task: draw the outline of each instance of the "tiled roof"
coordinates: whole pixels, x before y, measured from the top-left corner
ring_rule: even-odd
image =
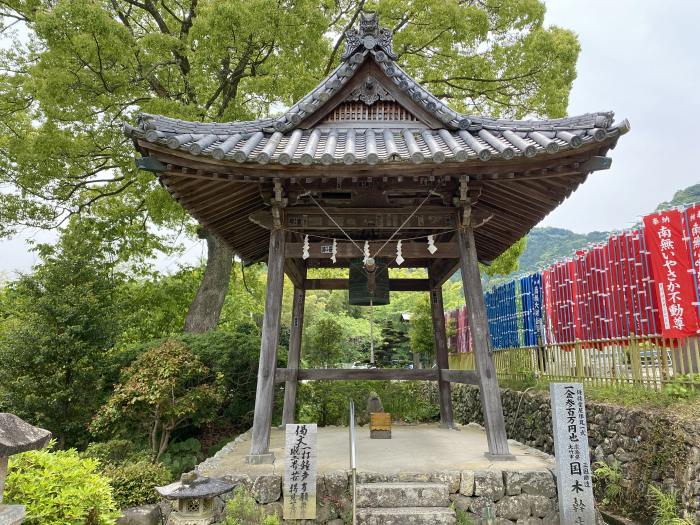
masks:
[[[274,119],[221,124],[189,122],[156,115],[142,115],[138,127],[126,127],[127,135],[186,153],[241,163],[278,164],[339,164],[403,162],[461,162],[477,159],[484,161],[495,159],[508,160],[516,156],[531,157],[556,153],[568,149],[575,149],[589,143],[602,142],[625,133],[630,128],[627,120],[613,126],[612,113],[594,113],[575,117],[551,120],[521,121],[474,118],[465,130],[385,127],[349,128],[318,127],[311,129],[296,129],[290,132],[274,131]]]

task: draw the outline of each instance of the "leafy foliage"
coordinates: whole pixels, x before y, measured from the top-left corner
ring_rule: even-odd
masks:
[[[202,450],[201,443],[196,438],[189,438],[183,441],[172,441],[169,445],[166,451],[161,457],[162,461],[174,478],[179,477],[182,473],[193,469],[199,461],[199,455]]]
[[[348,410],[348,399],[352,398],[355,402],[359,416],[364,411],[370,392],[376,392],[381,398],[385,411],[391,413],[394,420],[402,420],[408,422],[436,421],[439,417],[439,411],[436,392],[425,382],[400,381],[316,381],[300,384],[298,393],[299,421],[304,422],[315,422],[322,426],[347,424]]]
[[[234,496],[227,501],[225,509],[225,518],[224,525],[280,525],[280,519],[275,515],[267,515],[265,509],[257,503],[253,495],[245,487],[239,487],[234,490]]]
[[[316,321],[307,332],[305,350],[304,354],[306,359],[310,364],[327,366],[337,364],[342,356],[342,352],[344,339],[344,332],[342,327],[336,320],[331,317],[324,317]]]
[[[159,497],[153,487],[167,484],[173,477],[168,469],[161,463],[152,463],[151,454],[147,449],[138,447],[133,440],[121,439],[115,439],[105,442],[91,443],[81,455],[81,457],[97,460],[99,472],[108,478],[116,504],[120,509],[151,503],[157,503]]]
[[[611,465],[604,462],[598,462],[593,465],[594,480],[596,489],[599,489],[603,496],[602,501],[603,505],[611,505],[616,506],[620,504],[623,497],[624,497],[623,476],[620,469],[621,463],[615,459]]]
[[[678,496],[675,489],[668,493],[663,492],[657,487],[653,485],[649,485],[648,489],[650,497],[654,504],[654,518],[653,525],[693,525],[694,521],[692,519],[679,517],[678,503],[677,502]]]
[[[153,457],[157,461],[167,448],[174,431],[187,423],[196,425],[211,421],[222,398],[221,385],[222,377],[214,374],[183,344],[175,340],[166,340],[161,344],[149,349],[141,355],[124,371],[122,382],[115,386],[114,393],[95,417],[91,425],[93,432],[102,433],[108,430],[118,433],[126,430],[147,432]]]
[[[140,460],[135,462],[129,461],[118,464],[106,464],[102,469],[103,475],[107,477],[112,488],[115,501],[119,508],[125,508],[148,504],[158,503],[161,499],[153,487],[165,485],[173,479],[169,470],[162,463],[154,463],[149,460]]]
[[[415,303],[411,318],[409,332],[412,351],[428,356],[432,356],[434,352],[434,344],[431,306],[428,297],[424,296]]]
[[[84,445],[88,442],[87,426],[89,419],[108,395],[111,367],[108,351],[113,344],[119,327],[118,321],[119,301],[113,290],[121,282],[105,246],[94,241],[88,233],[90,225],[74,221],[55,246],[41,245],[37,247],[41,260],[33,272],[9,284],[3,297],[5,316],[0,321],[0,395],[0,410],[13,412],[37,425],[49,428],[63,445]]]
[[[98,461],[93,459],[81,458],[74,449],[52,452],[45,449],[19,454],[11,457],[5,490],[6,502],[27,505],[27,513],[25,521],[28,525],[64,525],[68,523],[79,523],[87,525],[109,525],[115,523],[120,514],[117,510],[107,478],[98,473]]]

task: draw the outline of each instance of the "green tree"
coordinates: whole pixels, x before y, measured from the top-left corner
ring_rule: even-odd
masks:
[[[536,0],[465,2],[458,0],[360,0],[273,2],[266,0],[8,0],[0,5],[7,42],[0,54],[0,182],[12,190],[0,194],[0,235],[10,235],[22,224],[52,229],[72,215],[92,215],[104,238],[114,243],[119,257],[145,256],[172,247],[171,228],[192,223],[150,174],[135,170],[132,145],[120,132],[121,121],[133,121],[138,111],[161,113],[178,118],[221,121],[249,119],[269,113],[274,104],[288,105],[311,89],[338,61],[346,29],[355,23],[361,8],[378,10],[382,24],[392,28],[399,63],[436,94],[463,112],[513,116],[535,115],[560,116],[565,113],[579,49],[575,34],[561,28],[544,26],[544,3]],[[215,327],[224,301],[233,254],[205,230],[199,231],[208,243],[209,262],[185,323],[194,332]],[[12,25],[25,29],[12,36]]]
[[[122,382],[115,386],[113,394],[96,415],[91,424],[91,429],[95,434],[134,432],[142,432],[147,435],[154,461],[158,460],[167,448],[174,431],[188,424],[199,425],[211,421],[216,414],[222,400],[221,375],[215,375],[182,343],[171,339],[149,349],[141,355],[124,371]]]
[[[419,365],[418,357],[432,356],[434,353],[434,343],[432,319],[432,311],[429,299],[426,294],[414,304],[414,308],[411,316],[409,333],[411,348],[414,354],[414,364]]]
[[[36,248],[41,260],[32,273],[10,283],[4,296],[4,318],[0,320],[0,410],[13,412],[37,425],[51,429],[61,446],[85,444],[88,437],[87,426],[90,418],[108,394],[110,367],[108,352],[117,334],[119,305],[113,292],[120,280],[104,246],[95,245],[89,237],[90,226],[73,220],[55,246],[41,245]]]
[[[381,331],[382,337],[382,342],[377,353],[377,363],[382,366],[402,365],[411,361],[409,338],[407,334],[406,325],[397,321],[395,318],[390,318],[385,321]]]
[[[340,360],[342,353],[345,336],[345,332],[340,324],[333,317],[324,317],[319,319],[310,327],[306,336],[303,354],[306,360],[313,365],[323,365],[324,367],[337,364]]]

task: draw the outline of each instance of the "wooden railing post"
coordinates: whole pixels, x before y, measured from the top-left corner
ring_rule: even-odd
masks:
[[[295,370],[299,368],[304,315],[305,297],[305,289],[301,288],[295,287],[294,292],[291,327],[289,345],[287,368]],[[285,382],[285,390],[282,420],[282,428],[287,424],[294,423],[295,419],[296,398],[298,383],[298,378],[293,379]]]
[[[477,371],[479,377],[480,395],[489,450],[487,455],[494,460],[511,460],[515,458],[509,452],[499,386],[491,348],[486,311],[475,243],[473,229],[469,224],[461,226],[458,230],[461,270],[465,300],[467,305]]]
[[[430,268],[429,271],[429,276],[431,283],[430,298],[434,337],[434,342],[438,367],[440,374],[438,379],[438,383],[440,399],[440,410],[441,426],[445,428],[454,428],[451,393],[451,389],[449,381],[444,380],[442,376],[442,370],[449,369],[449,363],[443,301],[442,288],[432,277]]]
[[[275,376],[284,280],[284,260],[285,240],[284,231],[280,228],[275,228],[270,232],[265,309],[264,313],[254,415],[250,454],[247,458],[248,462],[254,464],[274,462],[274,454],[269,451],[269,447],[274,397]]]

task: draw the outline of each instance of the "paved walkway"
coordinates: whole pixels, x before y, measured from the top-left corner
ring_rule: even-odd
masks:
[[[476,425],[463,426],[456,430],[441,429],[437,424],[394,425],[391,440],[370,440],[368,426],[357,428],[357,466],[359,472],[392,473],[406,472],[413,473],[431,472],[447,470],[487,470],[491,468],[513,470],[539,470],[553,466],[552,458],[532,448],[511,442],[510,448],[517,460],[506,462],[492,462],[484,456],[487,446],[485,432]],[[271,450],[275,453],[276,463],[272,465],[248,465],[244,460],[250,449],[249,434],[242,436],[234,446],[227,446],[221,453],[201,467],[201,472],[206,475],[221,476],[230,473],[247,473],[251,475],[282,473],[284,458],[284,430],[274,428],[271,434]],[[318,474],[349,469],[349,435],[347,427],[324,427],[318,429]]]

